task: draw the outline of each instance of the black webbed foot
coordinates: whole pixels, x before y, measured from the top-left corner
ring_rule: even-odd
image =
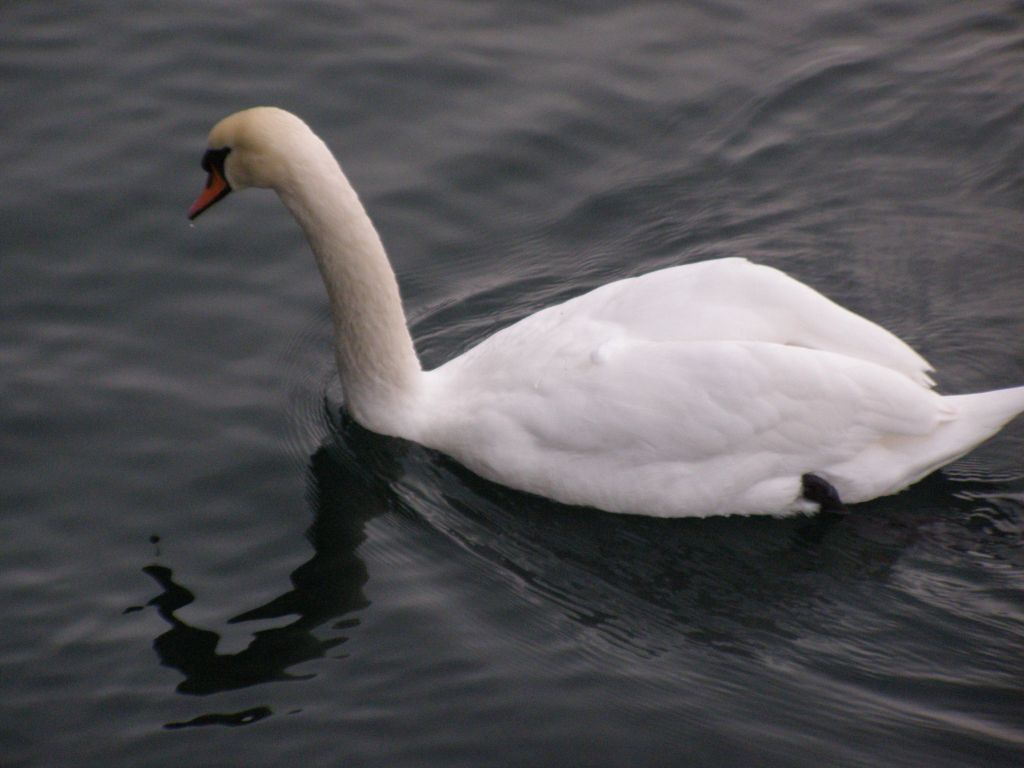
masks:
[[[802,496],[809,501],[819,503],[819,512],[834,515],[844,515],[848,513],[848,509],[840,498],[835,488],[821,477],[810,473],[802,475]]]

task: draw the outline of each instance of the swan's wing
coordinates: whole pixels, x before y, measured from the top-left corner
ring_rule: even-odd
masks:
[[[814,290],[774,268],[753,264],[742,258],[726,258],[670,268],[606,285],[561,306],[564,318],[582,317],[618,326],[626,335],[653,340],[739,340],[764,341],[838,353],[891,368],[926,386],[933,386],[928,362],[895,335],[876,324],[837,305]]]
[[[618,340],[594,348],[568,344],[550,355],[509,361],[482,355],[465,370],[448,369],[459,381],[458,414],[447,414],[446,431],[426,440],[488,478],[566,502],[655,515],[774,512],[793,507],[803,474],[846,465],[890,435],[927,435],[946,415],[940,397],[888,368],[841,355],[760,342],[662,342]]]

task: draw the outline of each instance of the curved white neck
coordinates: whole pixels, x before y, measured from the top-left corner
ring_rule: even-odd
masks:
[[[374,431],[399,436],[411,402],[418,390],[422,371],[407,326],[396,279],[378,235],[355,192],[329,150],[318,138],[293,155],[288,174],[275,189],[301,226],[314,253],[328,293],[334,325],[336,359],[347,407],[359,423]]]

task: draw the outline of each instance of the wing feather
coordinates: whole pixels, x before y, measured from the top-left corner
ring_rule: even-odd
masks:
[[[806,285],[773,268],[752,263],[742,258],[727,258],[674,267],[609,284],[564,304],[562,317],[585,317],[592,321],[615,324],[631,336],[659,341],[732,340],[764,341],[844,354],[896,370],[925,386],[933,386],[930,364],[899,338],[882,327],[838,305]]]
[[[800,475],[848,463],[889,436],[927,434],[943,417],[942,398],[900,373],[875,363],[840,354],[759,341],[703,342],[655,341],[622,337],[603,342],[596,357],[593,343],[549,342],[543,354],[518,360],[514,367],[479,354],[469,379],[489,370],[488,385],[475,390],[463,387],[455,438],[435,444],[484,476],[560,500],[652,514],[686,514],[688,510],[728,512],[776,511],[797,500]]]

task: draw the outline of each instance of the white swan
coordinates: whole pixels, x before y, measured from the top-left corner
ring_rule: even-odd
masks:
[[[376,230],[329,149],[299,118],[280,109],[261,107],[230,115],[213,128],[203,162],[208,184],[188,214],[192,219],[231,191],[253,186],[274,188],[305,232],[327,288],[335,327],[337,364],[348,410],[367,429],[417,442],[448,454],[484,478],[563,502],[617,512],[672,517],[724,514],[783,514],[833,509],[898,491],[972,449],[1024,409],[1024,387],[946,398],[932,392],[928,363],[898,338],[774,269],[733,257],[671,268],[612,283],[521,320],[433,371],[422,370],[406,325],[397,283]]]

